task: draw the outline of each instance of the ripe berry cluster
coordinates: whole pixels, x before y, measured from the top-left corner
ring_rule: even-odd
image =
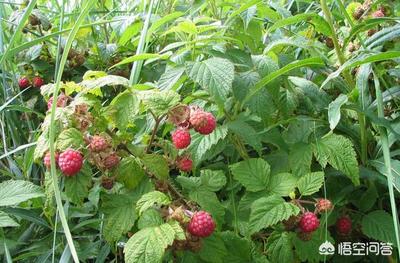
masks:
[[[78,151],[72,149],[68,149],[66,150],[60,154],[56,152],[55,154],[56,164],[64,175],[68,177],[73,176],[74,176],[81,170],[83,162],[83,158],[82,154]],[[47,152],[44,158],[44,163],[47,168],[50,169],[51,165],[50,156],[50,152]]]
[[[175,131],[173,131],[171,135],[174,146],[178,149],[185,149],[190,145],[191,141],[191,135],[189,131],[192,128],[197,132],[203,135],[207,135],[213,132],[216,127],[216,120],[212,113],[204,111],[204,110],[198,107],[186,107],[175,112],[180,116],[172,116],[173,121],[177,127]],[[179,157],[176,161],[176,165],[181,171],[188,172],[192,169],[192,160],[188,156],[184,155]]]
[[[32,78],[32,83],[29,78],[25,76],[26,77],[22,77],[18,80],[18,84],[20,88],[21,89],[25,89],[32,85],[35,88],[40,88],[43,84],[44,86],[44,80],[40,76],[36,76]]]

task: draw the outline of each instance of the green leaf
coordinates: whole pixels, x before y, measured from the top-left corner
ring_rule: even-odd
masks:
[[[318,192],[324,182],[324,173],[322,172],[312,172],[314,173],[309,173],[303,176],[299,179],[297,183],[299,191],[302,196],[307,196],[312,194]]]
[[[176,234],[174,228],[170,224],[166,223],[160,226],[152,227],[145,228],[135,233],[128,241],[125,246],[124,250],[125,258],[125,262],[130,263],[157,263],[161,262],[164,252],[167,247],[173,243]]]
[[[28,181],[18,180],[8,180],[0,183],[0,206],[13,206],[17,205],[22,202],[26,201],[30,199],[40,197],[44,195],[40,187]]]
[[[174,91],[170,90],[156,91],[152,90],[147,92],[142,92],[141,96],[143,96],[142,100],[145,107],[145,109],[150,110],[157,116],[161,116],[168,113],[169,110],[179,104],[180,100],[180,95]]]
[[[249,222],[249,228],[250,234],[257,232],[262,229],[274,225],[280,221],[287,220],[291,215],[296,215],[301,211],[298,207],[291,203],[285,202],[285,200],[278,196],[263,197],[257,200],[252,204]]]
[[[136,207],[140,215],[155,204],[162,205],[168,205],[171,201],[169,197],[163,193],[158,191],[153,191],[143,195],[137,202]]]
[[[293,235],[292,242],[295,248],[295,252],[302,262],[318,263],[319,262],[324,261],[324,256],[318,253],[320,245],[326,241],[325,237],[327,234],[327,239],[331,244],[335,244],[335,242],[330,235],[329,231],[325,232],[325,228],[321,227],[314,232],[312,234],[311,240],[307,241],[306,242],[300,239],[297,235]],[[329,262],[329,255],[327,258],[327,262]]]
[[[248,160],[237,163],[230,166],[234,179],[238,180],[248,191],[252,191],[254,192],[262,190],[267,188],[269,182],[270,168],[269,164],[263,159],[248,159]]]
[[[365,216],[363,218],[361,223],[362,227],[362,232],[368,237],[379,241],[388,242],[396,245],[395,229],[393,224],[393,220],[392,216],[383,210],[377,210],[371,212]]]
[[[18,227],[21,226],[6,213],[2,211],[0,211],[0,228],[5,227]]]
[[[98,88],[105,86],[121,86],[128,87],[129,83],[128,79],[125,78],[120,76],[112,75],[109,75],[101,77],[94,79],[90,79],[84,80],[78,84],[86,89],[84,90],[88,92],[90,90]]]
[[[211,58],[204,61],[187,64],[186,69],[188,75],[194,82],[199,83],[201,87],[207,89],[211,95],[215,100],[218,104],[223,105],[228,95],[232,88],[232,84],[234,77],[234,65],[229,60],[220,58]]]
[[[196,164],[203,160],[203,159],[206,155],[207,152],[211,150],[214,145],[215,147],[215,145],[226,137],[228,133],[228,130],[226,126],[217,126],[215,130],[210,134],[206,135],[202,135],[198,133],[194,134],[192,137],[192,141],[189,147],[189,150],[191,153],[192,158]]]
[[[255,129],[242,119],[235,119],[237,120],[228,123],[227,125],[229,130],[236,134],[240,137],[247,143],[253,147],[257,152],[261,152],[262,145],[260,136],[257,133]]]
[[[317,65],[321,66],[325,64],[321,58],[308,58],[303,60],[298,60],[286,65],[278,70],[271,73],[263,78],[252,88],[250,92],[245,99],[244,102],[246,102],[256,95],[258,91],[264,87],[266,85],[280,76],[285,74],[295,69],[308,66]]]
[[[160,214],[160,212],[154,209],[148,209],[142,214],[138,221],[138,228],[141,229],[148,227],[150,227],[159,226],[163,224],[163,220]]]
[[[90,185],[91,187],[92,179],[92,174],[90,166],[88,164],[84,164],[80,172],[73,176],[65,177],[64,186],[65,184],[65,193],[70,200],[72,202],[79,205],[83,203],[83,201],[87,196],[88,198],[89,190]]]
[[[104,221],[104,236],[107,241],[111,243],[118,241],[121,236],[130,230],[133,226],[137,217],[135,203],[136,200],[131,195],[125,194],[102,194],[101,198],[102,204],[100,210],[105,214]]]
[[[201,185],[201,178],[199,177],[194,177],[178,176],[176,180],[182,187],[183,188],[188,191],[194,190],[200,187]]]
[[[290,233],[286,232],[281,233],[279,232],[273,232],[267,241],[267,250],[271,260],[274,262],[294,262],[294,256],[292,247],[293,247],[291,239],[292,239],[292,235]]]
[[[227,262],[225,257],[228,253],[223,241],[219,236],[215,234],[203,239],[202,242],[202,247],[200,251],[198,253],[201,259],[206,262],[213,263],[222,263]],[[212,257],[209,256],[212,255]]]
[[[141,157],[141,159],[144,165],[148,170],[149,172],[153,174],[159,179],[164,179],[168,178],[169,174],[169,169],[168,164],[166,160],[162,155],[154,154],[145,154],[145,155]]]
[[[108,69],[111,69],[115,67],[131,63],[137,61],[151,59],[156,59],[154,58],[161,59],[168,59],[170,55],[170,53],[162,54],[164,55],[149,53],[140,53],[142,54],[137,54],[126,58],[119,62],[120,63],[115,64]],[[127,84],[126,86],[128,86]]]
[[[134,189],[141,181],[145,176],[145,172],[136,158],[132,156],[130,156],[122,159],[115,173],[116,173],[117,178],[116,176],[117,181],[123,183],[126,188],[130,189]]]
[[[169,90],[173,89],[185,71],[185,67],[179,66],[181,67],[168,67],[165,71],[161,76],[157,83],[160,89],[163,90]]]
[[[327,93],[314,83],[313,82],[306,79],[292,76],[287,79],[296,86],[295,90],[297,95],[301,97],[302,100],[309,101],[309,103],[318,111],[325,111],[330,101],[330,99]]]
[[[295,188],[297,184],[297,178],[292,175],[293,174],[287,173],[280,173],[274,175],[270,177],[270,180],[267,187],[267,190],[269,193],[281,196],[288,196]]]
[[[304,175],[310,172],[310,167],[312,162],[313,150],[312,146],[313,145],[300,142],[295,144],[294,144],[290,151],[289,156],[289,163],[293,174],[297,177],[303,176]]]
[[[342,106],[346,103],[347,103],[348,99],[347,95],[343,94],[340,94],[336,99],[329,104],[328,111],[328,118],[330,126],[331,131],[332,130],[336,127],[340,120],[341,116],[340,110]]]
[[[179,222],[174,220],[170,220],[169,222],[168,220],[168,224],[174,229],[175,233],[175,239],[178,240],[186,240],[186,237],[185,232]]]
[[[152,24],[149,29],[147,34],[149,37],[153,35],[152,34],[156,32],[157,28],[158,29],[165,24],[171,21],[175,20],[185,14],[182,12],[173,12],[161,17],[161,18],[152,23]]]
[[[225,262],[236,263],[244,263],[248,262],[248,263],[252,262],[251,259],[251,246],[249,240],[240,237],[236,235],[232,232],[225,232],[221,233],[221,237],[223,240],[227,251],[229,251],[225,257]]]
[[[277,29],[285,26],[302,22],[307,22],[311,23],[315,26],[315,30],[325,35],[330,36],[332,35],[332,32],[328,23],[323,17],[318,14],[314,13],[302,13],[304,14],[300,14],[283,19],[276,22],[269,28],[267,33],[269,33]]]
[[[128,127],[133,125],[136,115],[139,111],[139,107],[140,103],[136,95],[128,91],[121,93],[114,98],[107,109],[106,113],[110,118],[113,124],[120,129],[124,130]]]
[[[314,148],[314,154],[318,162],[324,167],[325,167],[328,162],[332,167],[342,172],[348,177],[350,178],[354,185],[360,185],[359,175],[359,171],[358,164],[355,151],[354,151],[352,142],[344,136],[332,134],[321,139],[317,140],[316,144]]]
[[[206,190],[210,191],[215,192],[221,189],[226,183],[226,178],[223,171],[219,170],[220,171],[206,170],[201,170],[200,173],[201,187]]]
[[[58,136],[56,144],[56,148],[61,151],[63,151],[69,148],[74,149],[80,149],[84,144],[83,136],[81,132],[78,130],[74,128],[70,128],[60,132],[62,133]]]

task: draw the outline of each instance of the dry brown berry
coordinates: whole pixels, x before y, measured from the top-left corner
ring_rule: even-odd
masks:
[[[104,166],[106,169],[110,169],[118,165],[120,160],[120,158],[116,153],[112,153],[104,159]]]

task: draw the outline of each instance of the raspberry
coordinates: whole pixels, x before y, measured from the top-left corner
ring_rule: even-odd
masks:
[[[108,144],[105,138],[102,137],[98,135],[94,135],[89,145],[89,149],[94,152],[100,152],[108,148],[109,145]]]
[[[40,88],[44,83],[44,81],[41,77],[37,76],[33,78],[32,82],[34,87],[36,88]]]
[[[357,20],[361,18],[365,11],[364,7],[362,6],[360,6],[356,8],[353,14],[352,13],[353,18]]]
[[[191,142],[191,138],[190,134],[187,129],[176,129],[172,134],[172,139],[173,143],[177,149],[183,149],[187,147],[188,147]]]
[[[44,163],[47,168],[50,169],[50,168],[51,164],[50,166],[51,161],[50,152],[47,152],[44,158]],[[56,165],[58,164],[59,156],[59,152],[58,154],[56,151],[55,156]]]
[[[370,36],[374,35],[377,31],[376,29],[370,29],[367,31],[367,35]]]
[[[79,172],[82,166],[83,162],[83,158],[80,152],[71,149],[67,149],[67,150],[60,154],[58,163],[60,168],[64,175],[69,176],[73,176]]]
[[[114,180],[112,178],[105,176],[101,178],[101,183],[102,187],[108,190],[112,189],[112,188],[114,184]]]
[[[22,78],[18,80],[18,84],[21,89],[24,89],[29,87],[30,86],[30,82],[28,78],[26,77],[22,77]]]
[[[315,231],[319,226],[319,220],[315,214],[311,212],[305,212],[302,216],[299,223],[299,226],[302,232],[306,232],[307,233]]]
[[[61,93],[58,97],[57,101],[57,105],[55,106],[60,107],[65,107],[67,104],[68,98],[65,94]],[[52,97],[48,100],[47,107],[48,105],[48,110],[50,110],[52,106],[53,101],[53,97]]]
[[[106,169],[110,169],[114,167],[119,164],[120,159],[118,155],[114,153],[111,154],[104,159],[104,165]]]
[[[316,204],[316,207],[319,212],[326,212],[332,209],[332,204],[330,200],[321,198],[320,200],[319,198]]]
[[[286,230],[291,230],[295,228],[297,226],[299,219],[297,216],[291,216],[286,220],[285,220],[282,222]]]
[[[210,214],[204,211],[199,211],[201,212],[196,212],[191,219],[191,220],[188,226],[188,230],[193,236],[202,237],[206,237],[210,236],[213,232],[216,226],[215,223]]]
[[[378,18],[385,17],[385,15],[383,11],[382,10],[379,10],[375,11],[373,14],[372,12],[372,17],[374,18]]]
[[[206,125],[207,125],[207,113],[201,109],[192,109],[190,113],[189,121],[192,126],[193,127],[194,127],[196,131],[200,128]]]
[[[177,161],[176,166],[177,164],[178,169],[184,172],[190,172],[192,169],[193,161],[188,157],[184,156],[177,159]]]
[[[347,216],[343,216],[339,218],[336,223],[336,229],[339,234],[343,235],[347,235],[351,232],[352,228],[352,224],[351,219]]]
[[[333,38],[328,37],[325,39],[325,43],[328,48],[334,48],[334,43],[332,39]]]
[[[212,133],[216,127],[216,120],[214,116],[210,113],[206,113],[207,124],[203,126],[196,129],[195,127],[195,130],[201,134],[206,135]]]

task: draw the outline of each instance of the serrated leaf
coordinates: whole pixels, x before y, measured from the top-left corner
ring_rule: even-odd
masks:
[[[175,236],[175,230],[170,224],[166,223],[160,226],[152,227],[145,228],[135,233],[128,241],[125,246],[124,250],[125,258],[125,262],[130,263],[157,263],[161,262],[164,252],[167,247],[173,243]]]
[[[201,185],[201,178],[199,177],[194,177],[178,176],[176,179],[179,184],[186,190],[189,191],[199,188]]]
[[[137,217],[135,206],[135,199],[131,196],[127,194],[105,194],[101,196],[102,201],[101,210],[105,215],[104,222],[104,235],[106,240],[111,243],[116,241],[124,234],[132,228],[134,224]]]
[[[307,144],[299,142],[299,143],[294,144],[290,151],[289,156],[289,163],[293,174],[297,177],[303,176],[304,175],[310,172],[310,168],[312,160],[313,149],[311,144]]]
[[[157,116],[161,116],[168,113],[169,110],[179,104],[180,100],[180,95],[174,91],[170,90],[156,91],[152,90],[150,91],[142,94],[143,98],[142,99],[146,110],[150,110]]]
[[[291,241],[292,237],[288,232],[279,233],[277,232],[273,232],[267,241],[267,250],[271,260],[274,262],[292,262],[294,261],[293,246]]]
[[[170,220],[172,221],[168,221],[168,224],[174,229],[175,233],[175,239],[178,240],[186,240],[186,237],[185,232],[179,222],[174,220]]]
[[[206,190],[210,191],[215,192],[221,189],[226,183],[226,178],[222,170],[215,171],[211,170],[201,170],[200,173],[201,187]]]
[[[285,200],[278,196],[271,196],[267,197],[263,197],[257,200],[252,204],[251,208],[251,212],[249,222],[249,230],[251,234],[257,232],[262,229],[274,225],[279,222],[288,219],[291,215],[296,215],[301,211],[298,207],[291,203],[285,202]]]
[[[335,244],[335,242],[330,235],[329,231],[325,232],[325,228],[321,227],[316,230],[316,231],[312,233],[311,240],[307,241],[306,242],[300,239],[297,235],[293,235],[292,242],[295,247],[295,252],[302,262],[306,262],[315,263],[319,262],[324,261],[325,256],[318,253],[320,245],[326,241],[326,236],[329,243]],[[328,255],[327,259],[330,257]]]
[[[127,87],[129,86],[129,80],[123,77],[114,75],[106,75],[108,76],[99,77],[94,79],[90,79],[84,80],[78,84],[83,87],[88,91],[92,89],[99,88],[105,86],[115,86],[119,85]]]
[[[141,159],[144,165],[147,169],[159,179],[164,179],[168,178],[169,174],[169,169],[168,164],[164,157],[162,155],[154,154],[145,154],[145,155],[141,157]]]
[[[191,153],[192,158],[197,165],[205,156],[208,151],[220,141],[224,139],[227,135],[228,134],[228,130],[226,126],[217,126],[215,130],[210,134],[206,135],[202,135],[197,133],[192,136],[192,141],[189,147],[189,150]]]
[[[257,152],[261,152],[262,145],[260,136],[257,133],[255,129],[242,119],[238,119],[236,120],[227,124],[229,130],[236,134],[241,138],[248,144],[254,148]]]
[[[82,204],[84,199],[88,196],[89,192],[89,187],[91,186],[92,180],[92,174],[90,166],[88,164],[84,164],[80,172],[73,176],[65,177],[64,186],[65,184],[65,193],[70,200],[72,202],[76,204]]]
[[[248,191],[252,191],[254,192],[262,190],[267,188],[269,182],[270,168],[269,164],[265,160],[258,158],[260,159],[250,159],[234,164],[230,166],[234,179],[238,180]]]
[[[297,183],[300,194],[304,196],[307,196],[319,191],[319,190],[324,182],[324,173],[322,172],[312,172],[314,173],[309,173],[300,178]]]
[[[160,89],[163,90],[168,90],[172,89],[181,77],[185,71],[185,68],[183,67],[167,67],[166,71],[163,73],[157,83]]]
[[[242,238],[236,235],[232,232],[224,232],[220,235],[223,240],[226,248],[229,252],[225,257],[225,262],[236,263],[248,263],[252,262],[251,257],[251,247],[250,243],[248,239]]]
[[[137,202],[136,207],[138,211],[139,215],[140,215],[155,204],[162,205],[168,205],[171,201],[169,197],[163,193],[158,191],[153,191],[143,195]]]
[[[48,137],[46,132],[43,132],[38,138],[34,153],[34,159],[37,160],[41,159],[47,151],[48,151],[49,147]]]
[[[119,182],[123,183],[126,188],[131,189],[135,188],[141,181],[145,176],[145,172],[135,157],[131,156],[130,157],[126,157],[122,159],[118,166],[117,170],[115,172],[117,177],[116,177]]]
[[[49,171],[46,171],[45,174],[44,182],[45,190],[45,196],[46,198],[43,209],[45,214],[48,218],[50,218],[54,215],[56,211],[56,207],[54,195],[54,188],[53,181],[51,175]],[[60,178],[60,171],[57,171],[56,174],[57,177]]]
[[[70,128],[60,132],[62,133],[58,136],[56,144],[56,148],[61,151],[63,151],[69,148],[73,149],[77,149],[81,148],[84,144],[83,136],[81,132],[78,130],[74,128]]]
[[[225,257],[228,253],[223,241],[218,235],[215,234],[203,239],[202,242],[202,247],[198,254],[203,261],[211,263],[222,263],[227,262],[225,258]],[[212,255],[212,257],[209,256]]]
[[[142,214],[138,221],[138,228],[141,229],[148,227],[152,227],[162,225],[164,221],[163,220],[160,214],[160,212],[154,209],[148,209]]]
[[[316,144],[314,148],[314,154],[318,162],[324,167],[325,167],[328,162],[333,167],[338,170],[344,173],[348,177],[350,178],[354,185],[360,185],[359,175],[359,171],[358,164],[355,151],[352,143],[349,139],[340,135],[332,134],[328,136],[321,139],[317,140]]]
[[[0,183],[0,206],[13,206],[30,199],[40,197],[44,195],[40,187],[28,181],[18,180],[8,180]]]
[[[328,121],[329,119],[330,129],[332,130],[336,127],[339,122],[341,117],[341,113],[340,111],[342,106],[346,103],[347,103],[348,99],[347,95],[343,94],[340,94],[336,99],[329,104],[328,111]]]
[[[8,214],[2,211],[0,211],[0,228],[7,227],[16,227],[20,226],[16,221],[11,218]]]
[[[395,229],[394,230],[393,220],[392,216],[383,210],[377,210],[371,212],[363,217],[361,225],[362,225],[362,232],[370,238],[381,241],[396,244]]]
[[[211,58],[204,61],[192,63],[186,65],[186,71],[188,75],[194,82],[199,83],[201,87],[208,90],[218,104],[223,105],[228,95],[232,88],[232,84],[234,77],[234,65],[229,60],[220,58]]]
[[[109,106],[107,110],[107,115],[110,116],[111,120],[116,127],[123,130],[132,125],[135,119],[136,115],[139,111],[139,107],[140,103],[136,95],[128,91],[121,93],[113,99]]]
[[[267,187],[267,190],[269,193],[281,196],[289,196],[289,194],[293,191],[297,184],[298,179],[291,174],[289,173],[280,173],[274,175],[270,177],[270,180]]]

